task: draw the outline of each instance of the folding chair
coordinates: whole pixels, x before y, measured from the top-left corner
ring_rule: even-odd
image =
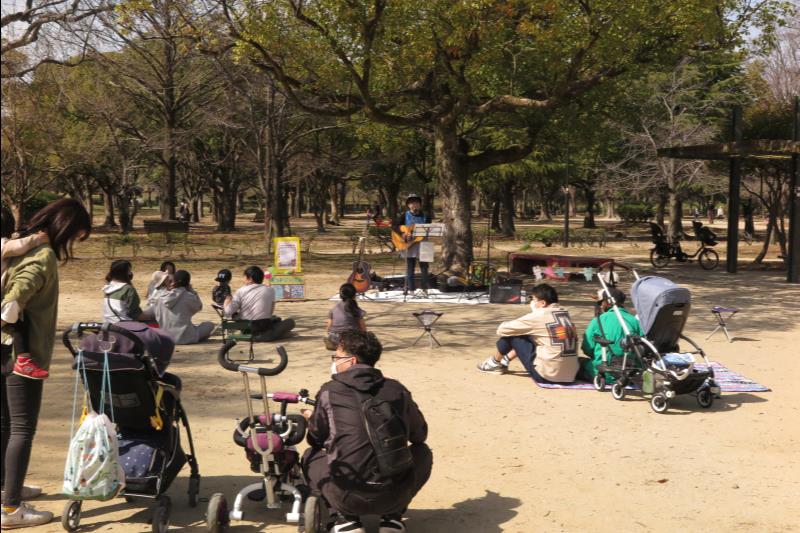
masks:
[[[417,319],[424,330],[415,341],[412,346],[416,345],[421,338],[427,334],[429,338],[429,343],[432,349],[434,341],[438,347],[442,345],[438,341],[433,335],[432,331],[434,323],[444,314],[428,309],[421,312],[415,312],[411,314]]]
[[[711,309],[712,314],[714,315],[718,323],[716,327],[706,339],[708,340],[718,331],[722,329],[729,342],[732,342],[734,337],[729,334],[726,321],[730,319],[741,310],[737,308],[727,308],[719,306],[713,306]],[[727,317],[723,316],[727,314]]]

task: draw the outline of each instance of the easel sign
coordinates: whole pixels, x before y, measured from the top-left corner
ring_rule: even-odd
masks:
[[[300,276],[275,275],[271,281],[271,285],[275,291],[275,296],[276,300],[301,300],[305,299],[305,287],[304,278]]]
[[[277,274],[285,274],[297,272],[302,272],[301,268],[300,241],[299,237],[279,237],[274,239],[274,267]]]

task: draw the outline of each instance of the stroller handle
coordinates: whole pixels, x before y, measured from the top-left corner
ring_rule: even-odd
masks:
[[[227,370],[234,372],[252,373],[261,376],[274,376],[280,374],[286,367],[288,363],[288,355],[284,347],[280,345],[276,348],[280,358],[279,364],[272,368],[267,368],[241,364],[230,361],[227,356],[228,352],[238,343],[234,340],[230,339],[221,347],[218,353],[218,361],[221,366]]]
[[[70,337],[73,334],[79,338],[85,333],[99,334],[104,331],[125,337],[132,341],[139,354],[143,354],[145,350],[141,340],[134,333],[110,323],[94,322],[76,322],[69,328],[64,331],[62,335],[62,342],[74,358],[78,353],[78,349],[74,346]]]

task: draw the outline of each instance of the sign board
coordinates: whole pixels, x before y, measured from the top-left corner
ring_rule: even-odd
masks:
[[[279,237],[274,239],[274,266],[276,273],[280,274],[285,273],[302,272],[301,266],[300,245],[300,239],[297,237]]]
[[[305,299],[305,285],[303,276],[291,275],[293,276],[283,275],[275,275],[271,281],[271,286],[274,287],[276,300],[296,300]]]

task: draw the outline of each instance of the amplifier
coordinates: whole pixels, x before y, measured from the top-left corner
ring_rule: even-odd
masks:
[[[490,291],[490,303],[509,304],[518,304],[522,303],[522,284],[506,283],[492,285]]]

